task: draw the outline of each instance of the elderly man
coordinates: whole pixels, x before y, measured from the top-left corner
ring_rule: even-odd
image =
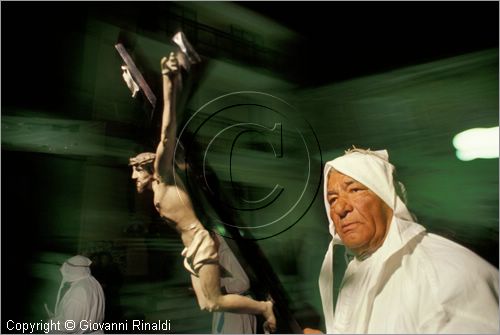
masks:
[[[330,224],[329,229],[333,238],[324,259],[319,281],[327,333],[498,333],[499,323],[498,287],[499,283],[498,270],[469,250],[449,240],[426,232],[425,228],[415,221],[398,193],[403,188],[393,179],[394,167],[388,160],[387,150],[377,151],[351,149],[343,156],[326,163],[324,172],[326,209]],[[333,305],[333,256],[335,247],[342,243],[353,257],[346,269],[334,311]]]

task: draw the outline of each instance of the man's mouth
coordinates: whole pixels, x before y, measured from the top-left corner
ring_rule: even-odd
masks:
[[[354,221],[354,222],[343,223],[341,226],[342,231],[344,235],[349,233],[353,231],[357,228],[358,222]]]

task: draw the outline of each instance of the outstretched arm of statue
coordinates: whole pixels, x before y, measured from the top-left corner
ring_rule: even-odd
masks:
[[[154,163],[155,177],[161,181],[166,183],[172,177],[173,173],[174,152],[176,143],[176,96],[177,84],[180,78],[179,65],[177,58],[172,51],[168,57],[163,57],[161,61],[161,66],[163,82],[163,96],[164,100],[160,140],[156,152],[156,158]]]

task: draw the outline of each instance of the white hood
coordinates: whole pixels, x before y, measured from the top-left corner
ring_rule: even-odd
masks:
[[[330,205],[327,200],[327,191],[328,175],[330,171],[334,170],[351,177],[366,186],[384,201],[393,211],[396,217],[409,221],[414,221],[413,217],[406,207],[400,196],[405,197],[404,192],[404,188],[402,184],[394,181],[393,175],[395,170],[394,166],[388,161],[389,158],[387,150],[374,151],[358,149],[353,149],[346,152],[346,154],[326,163],[324,170],[324,199],[327,215],[330,225],[330,232],[333,238],[337,236],[333,222],[329,214]]]
[[[66,282],[70,282],[72,283],[82,279],[90,276],[90,266],[92,261],[86,257],[79,255],[77,255],[70,258],[64,262],[60,269],[62,276],[62,280],[59,288],[55,306],[54,313],[57,313],[59,303],[61,298],[60,294],[63,287]]]
[[[414,221],[412,216],[398,194],[399,193],[404,193],[404,187],[399,183],[395,184],[393,176],[395,168],[388,160],[388,154],[386,150],[375,151],[358,149],[352,149],[347,151],[344,155],[326,163],[324,170],[324,197],[325,207],[329,223],[329,231],[332,236],[332,240],[325,255],[319,279],[319,283],[326,326],[328,334],[334,332],[333,284],[333,257],[335,245],[343,244],[338,234],[336,233],[334,223],[330,216],[330,206],[327,200],[327,191],[328,175],[330,171],[334,170],[346,175],[365,185],[382,199],[393,211],[393,218],[392,223],[397,222],[394,218],[398,218],[407,221]]]

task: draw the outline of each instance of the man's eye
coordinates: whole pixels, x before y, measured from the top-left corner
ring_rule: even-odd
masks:
[[[333,205],[337,199],[338,198],[330,198],[329,203],[331,205]]]

